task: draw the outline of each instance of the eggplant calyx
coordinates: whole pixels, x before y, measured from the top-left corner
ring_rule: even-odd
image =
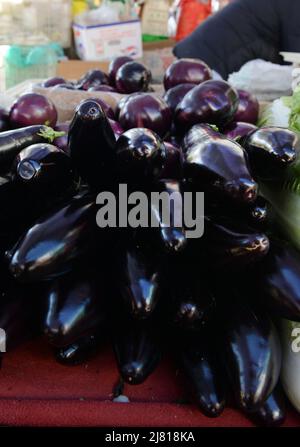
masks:
[[[50,127],[48,126],[44,126],[44,129],[43,129],[36,134],[42,137],[46,140],[52,143],[56,138],[64,136],[67,133],[64,131],[56,131]]]

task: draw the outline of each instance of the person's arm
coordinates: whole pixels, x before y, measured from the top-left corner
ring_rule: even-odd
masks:
[[[189,36],[175,46],[174,53],[178,58],[189,57],[202,59],[216,71],[225,79],[233,72],[239,70],[241,66],[250,60],[259,58],[280,64],[282,60],[279,54],[280,40],[280,20],[278,16],[278,11],[274,6],[274,0],[236,0],[219,12],[205,21]]]

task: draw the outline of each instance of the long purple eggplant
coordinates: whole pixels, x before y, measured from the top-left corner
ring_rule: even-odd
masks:
[[[210,217],[212,220],[220,218],[226,218],[238,222],[243,223],[254,229],[261,230],[267,228],[270,224],[272,213],[271,205],[263,196],[258,196],[255,202],[237,207],[235,203],[233,203],[229,200],[216,200],[208,195],[206,198],[206,215]]]
[[[161,180],[156,182],[152,189],[159,193],[167,194],[169,205],[165,205],[164,212],[161,211],[160,202],[151,201],[151,210],[152,216],[155,221],[157,226],[159,226],[159,235],[164,249],[170,253],[177,253],[183,251],[187,244],[187,240],[183,220],[183,208],[184,204],[182,198],[182,194],[180,182],[177,180]],[[166,211],[167,216],[163,213]],[[166,216],[167,220],[164,219]]]
[[[112,129],[104,111],[98,102],[87,99],[80,103],[77,108],[69,129],[68,140],[68,150],[75,167],[83,180],[96,190],[111,186],[115,178],[115,164],[116,160],[115,153],[115,144],[116,140]]]
[[[249,417],[257,424],[263,426],[271,427],[278,426],[282,425],[285,420],[286,416],[286,408],[284,396],[282,392],[277,387],[270,395],[262,405],[259,409],[252,413],[249,413]]]
[[[217,417],[223,412],[225,405],[225,394],[226,388],[224,375],[221,368],[221,364],[217,359],[216,353],[213,352],[209,335],[205,333],[201,333],[196,335],[181,336],[179,343],[179,358],[184,371],[192,386],[192,390],[191,395],[202,412],[209,417]]]
[[[300,321],[300,254],[292,247],[283,242],[272,240],[271,245],[270,252],[264,260],[257,268],[254,273],[257,279],[254,284],[256,287],[256,292],[271,312],[281,317],[294,321]]]
[[[95,205],[93,197],[88,195],[84,195],[75,197],[66,204],[60,206],[54,211],[36,222],[19,241],[9,254],[10,263],[9,267],[10,271],[15,278],[22,282],[27,282],[38,281],[55,277],[62,274],[70,269],[74,261],[86,253],[89,248],[89,244],[93,246],[92,242],[95,235],[96,222],[95,217]]]
[[[33,193],[45,193],[45,188],[49,196],[49,191],[53,194],[59,192],[61,193],[72,185],[73,175],[71,161],[70,157],[64,152],[53,145],[45,143],[36,144],[28,146],[19,153],[14,161],[11,173],[15,181],[21,182],[23,188],[31,187]]]
[[[105,326],[107,317],[105,303],[105,292],[94,278],[87,274],[78,274],[75,273],[58,279],[51,284],[46,294],[46,308],[43,325],[43,331],[48,341],[55,346],[60,347],[68,346],[84,336],[93,334],[97,330]]]
[[[119,371],[124,381],[130,384],[135,385],[143,383],[147,378],[155,369],[161,359],[162,351],[162,341],[158,335],[158,332],[154,325],[133,321],[125,317],[114,329],[113,338],[113,345]]]
[[[275,328],[267,314],[253,303],[249,303],[243,295],[243,287],[247,287],[247,284],[237,289],[229,290],[229,297],[223,296],[224,302],[223,324],[224,328],[223,338],[224,342],[224,361],[236,400],[237,404],[243,409],[247,411],[258,411],[273,391],[278,381],[281,367],[281,354],[280,341]]]
[[[35,125],[7,131],[0,132],[0,167],[4,164],[8,164],[12,162],[19,152],[26,147],[33,144],[42,143],[51,143],[54,139],[60,135],[60,133],[56,132],[52,129],[46,126],[42,125]]]
[[[198,269],[188,264],[181,258],[174,260],[172,264],[169,261],[164,275],[165,287],[163,305],[165,308],[166,319],[169,320],[177,327],[193,331],[201,329],[206,326],[213,317],[216,310],[216,301],[214,295],[208,286],[207,281],[204,276],[200,274]]]
[[[204,243],[206,247],[206,256],[212,268],[240,268],[252,263],[259,261],[268,253],[270,244],[267,235],[260,231],[254,230],[242,223],[236,222],[231,218],[214,217],[205,219],[205,224]]]
[[[120,296],[130,312],[135,318],[140,319],[148,318],[153,312],[161,296],[161,276],[158,256],[153,254],[151,250],[147,247],[138,245],[133,243],[122,250],[119,259],[118,275],[116,279],[117,283],[116,287]]]
[[[118,140],[115,147],[117,158],[117,167],[119,180],[135,186],[140,186],[153,181],[160,177],[166,161],[166,149],[164,144],[160,137],[151,130],[144,128],[134,128],[128,130],[121,135]]]
[[[276,178],[287,167],[296,160],[297,152],[296,146],[297,146],[298,139],[295,133],[286,128],[274,127],[263,127],[251,133],[242,140],[241,143],[247,152],[249,159],[249,163],[253,177],[265,180]]]
[[[253,179],[249,171],[246,154],[241,146],[237,143],[228,139],[214,130],[211,126],[204,124],[199,124],[192,127],[184,138],[182,147],[185,154],[185,175],[195,183],[238,202],[243,203],[250,203],[256,200],[257,193],[257,185]]]
[[[41,330],[42,316],[43,307],[44,303],[40,296],[41,292],[38,287],[27,287],[16,284],[9,280],[3,287],[3,277],[1,280],[0,322],[1,329],[5,331],[5,339],[2,338],[2,332],[0,339],[7,352],[27,340],[39,334]]]
[[[100,341],[98,334],[91,334],[80,338],[69,345],[58,348],[56,348],[55,353],[55,357],[58,362],[67,365],[74,366],[85,362],[89,360],[97,351]]]

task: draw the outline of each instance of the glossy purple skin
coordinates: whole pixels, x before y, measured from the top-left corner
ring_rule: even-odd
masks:
[[[116,92],[115,88],[109,85],[104,84],[102,85],[93,85],[87,90],[90,91],[97,91],[112,92]]]
[[[172,122],[172,115],[171,111],[166,103],[163,99],[148,93],[132,96],[126,101],[119,114],[119,121],[122,127],[126,130],[133,128],[142,127],[150,129],[160,135],[163,139],[170,130]]]
[[[85,196],[83,197],[74,197],[69,203],[58,206],[50,213],[37,221],[18,242],[12,251],[9,269],[13,276],[21,282],[27,282],[38,281],[51,278],[51,279],[64,273],[70,269],[71,264],[75,258],[80,258],[87,251],[95,226],[95,205],[94,200],[90,197]]]
[[[258,128],[253,124],[245,122],[232,122],[223,130],[223,134],[228,138],[232,140],[238,141],[242,138],[248,135],[252,132]]]
[[[29,93],[20,96],[14,103],[10,111],[10,121],[11,127],[15,128],[24,127],[32,125],[41,124],[53,127],[56,125],[57,119],[57,111],[53,103],[49,99],[42,95],[35,93]]]
[[[232,200],[242,203],[252,203],[256,200],[258,186],[252,177],[248,167],[247,158],[244,150],[238,143],[228,139],[216,131],[206,124],[199,124],[192,127],[186,134],[182,143],[182,149],[185,156],[185,176],[196,183],[200,183],[207,186],[207,188],[226,196]]]
[[[250,93],[244,90],[238,90],[239,100],[238,107],[236,112],[234,116],[234,121],[248,122],[249,123],[256,124],[258,120],[259,112],[259,103],[257,99]]]
[[[258,280],[256,289],[263,298],[269,309],[272,313],[286,319],[300,322],[300,257],[298,251],[277,241],[272,240],[270,252],[261,267],[257,273]]]
[[[52,77],[46,80],[42,83],[42,87],[49,88],[47,87],[52,87],[58,85],[65,84],[67,82],[64,78],[58,77]]]
[[[115,113],[116,117],[118,118],[120,114],[120,112],[123,108],[127,102],[127,101],[133,97],[144,94],[143,92],[135,92],[130,95],[126,95],[121,98],[117,105]]]
[[[61,132],[61,131],[65,132],[65,135],[55,138],[53,142],[54,145],[65,152],[68,153],[68,138],[69,124],[67,123],[61,123],[56,126],[54,130],[57,131]]]
[[[210,80],[212,81],[207,81],[197,86],[185,95],[183,99],[178,105],[175,112],[175,124],[178,131],[182,132],[187,130],[195,124],[200,123],[205,123],[214,124],[220,127],[224,126],[230,122],[233,118],[238,106],[238,92],[226,82],[217,80]]]
[[[124,130],[118,122],[114,120],[110,119],[109,118],[109,122],[112,128],[116,138],[117,140],[121,134],[122,135],[124,132]]]
[[[189,83],[183,83],[185,84],[180,84],[175,86],[171,88],[165,93],[163,97],[166,102],[174,114],[177,106],[183,99],[186,94],[192,89],[194,88],[194,85]]]
[[[115,120],[116,117],[114,112],[113,110],[106,102],[99,98],[88,98],[91,100],[96,102],[101,106],[107,117],[108,118],[114,120]]]
[[[180,180],[183,176],[183,156],[182,152],[180,148],[175,146],[168,142],[164,142],[166,150],[166,160],[160,176],[161,179],[175,179]]]
[[[164,86],[166,91],[173,87],[179,84],[188,83],[192,84],[197,85],[212,78],[212,74],[211,70],[206,63],[200,60],[194,59],[185,58],[174,61],[167,69],[164,78]]]
[[[115,146],[115,150],[117,155],[117,159],[116,163],[120,179],[126,181],[126,183],[143,184],[147,184],[151,183],[159,178],[166,160],[166,151],[164,143],[155,133],[148,129],[144,128],[136,128],[125,131],[119,138]]]
[[[137,62],[132,61],[126,63],[119,68],[116,74],[115,82],[116,88],[118,92],[128,94],[140,91],[147,91],[152,78],[151,73],[145,66]]]
[[[109,84],[114,87],[115,86],[115,82],[116,74],[119,68],[123,65],[128,62],[132,62],[134,60],[133,59],[127,56],[120,56],[111,61],[109,66],[108,73],[109,80]]]
[[[89,71],[81,78],[79,80],[77,84],[77,88],[83,90],[88,90],[90,87],[105,84],[109,84],[108,80],[108,76],[104,72],[100,70],[95,69]]]
[[[239,298],[240,302],[236,302],[234,307],[230,307],[231,315],[226,315],[224,345],[226,356],[226,366],[228,370],[228,375],[230,380],[237,404],[245,411],[254,411],[259,410],[276,386],[279,377],[281,364],[281,355],[280,342],[275,328],[267,315],[257,310],[241,299],[245,296],[241,290]]]
[[[0,132],[1,132],[9,130],[9,115],[7,111],[5,109],[1,108],[0,109]]]
[[[253,413],[249,413],[248,417],[252,418],[255,423],[264,426],[272,427],[275,426],[280,426],[284,421],[286,417],[286,412],[285,397],[281,390],[277,388],[271,394],[258,410]]]

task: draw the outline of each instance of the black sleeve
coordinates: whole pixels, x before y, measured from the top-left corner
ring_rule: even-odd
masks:
[[[174,53],[178,58],[189,57],[202,59],[218,72],[226,79],[230,73],[239,70],[242,65],[250,60],[259,58],[276,63],[282,63],[282,59],[279,55],[280,47],[280,34],[281,26],[278,11],[274,4],[274,0],[235,0],[230,4],[218,13],[210,17],[204,22],[189,36],[175,46]]]

